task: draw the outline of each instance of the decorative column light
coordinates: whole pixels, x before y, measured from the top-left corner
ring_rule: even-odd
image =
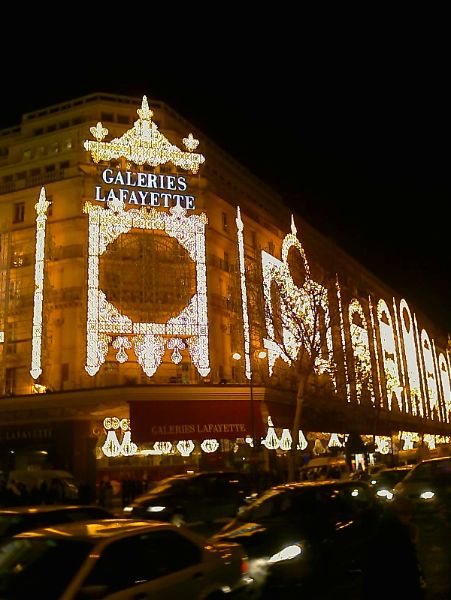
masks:
[[[238,248],[239,259],[240,279],[243,323],[244,348],[245,368],[245,372],[246,378],[250,380],[252,375],[250,359],[250,335],[248,309],[247,290],[246,284],[245,269],[244,240],[243,232],[244,226],[243,222],[241,218],[240,207],[237,207],[237,213],[236,222],[237,226]]]
[[[45,188],[41,187],[39,199],[35,205],[36,215],[35,267],[34,280],[35,285],[34,296],[34,304],[32,334],[32,347],[31,368],[30,373],[33,379],[37,379],[42,373],[41,361],[42,341],[42,321],[43,309],[44,275],[45,243],[47,212],[50,202],[46,200]]]

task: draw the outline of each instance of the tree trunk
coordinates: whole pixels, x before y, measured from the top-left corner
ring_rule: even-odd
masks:
[[[302,411],[305,393],[306,383],[308,375],[301,374],[299,381],[296,398],[296,406],[292,429],[292,444],[288,459],[288,481],[296,481],[297,457],[298,433],[300,428]]]

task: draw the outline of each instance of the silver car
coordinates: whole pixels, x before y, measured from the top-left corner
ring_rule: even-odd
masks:
[[[48,600],[74,600],[107,598],[111,600],[153,599],[164,600],[207,600],[228,595],[232,592],[242,591],[245,597],[252,595],[253,580],[247,575],[247,558],[242,547],[235,543],[212,543],[184,528],[161,522],[143,522],[124,519],[75,523],[19,534],[0,546],[0,597],[14,600],[39,597]]]

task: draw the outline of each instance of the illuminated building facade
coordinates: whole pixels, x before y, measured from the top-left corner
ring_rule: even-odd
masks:
[[[434,443],[451,432],[450,356],[444,335],[356,262],[289,211],[280,197],[164,104],[128,97],[93,95],[24,115],[20,126],[0,132],[0,449],[3,468],[50,462],[88,481],[105,468],[137,466],[154,469],[157,476],[186,464],[222,466],[248,458],[250,446],[286,453],[295,439],[302,450],[318,441],[306,432],[328,432],[328,444],[341,443],[337,432],[357,432],[374,436],[381,449],[395,430],[405,442],[426,433]],[[309,361],[298,361],[307,338],[310,342],[311,372],[307,381],[299,430],[292,430],[299,374]]]

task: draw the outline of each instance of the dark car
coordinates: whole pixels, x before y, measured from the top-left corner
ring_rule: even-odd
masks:
[[[59,524],[86,520],[111,519],[114,515],[110,512],[102,507],[85,505],[80,506],[40,505],[38,506],[16,507],[4,508],[0,509],[0,540],[17,534],[22,532],[44,527],[49,527]]]
[[[11,600],[41,598],[47,600],[82,600],[106,598],[125,600],[151,599],[156,600],[215,600],[228,597],[252,598],[253,580],[247,575],[248,564],[244,550],[236,543],[214,543],[184,528],[161,522],[146,522],[123,519],[115,519],[67,524],[20,534],[0,544],[0,598]]]
[[[370,478],[369,482],[378,498],[382,500],[389,501],[393,499],[395,485],[403,480],[406,475],[411,471],[412,467],[411,465],[404,466],[384,469]]]
[[[238,509],[242,505],[252,496],[253,487],[249,478],[240,472],[201,472],[174,476],[160,481],[149,492],[135,499],[131,505],[124,507],[124,516],[142,519],[153,519],[171,522],[175,524],[185,524],[192,527],[204,523],[223,523],[234,517]]]
[[[412,505],[414,512],[417,516],[434,514],[443,516],[449,523],[451,520],[451,457],[443,457],[432,459],[424,460],[420,462],[412,468],[405,478],[395,486],[394,491],[395,498],[403,498],[408,500]]]
[[[291,483],[273,487],[240,511],[236,518],[224,526],[212,539],[239,542],[245,549],[249,558],[249,572],[262,586],[270,598],[284,596],[288,593],[311,592],[317,597],[323,597],[330,592],[346,594],[360,590],[368,547],[377,531],[384,509],[374,496],[367,483],[348,481],[334,481]]]

